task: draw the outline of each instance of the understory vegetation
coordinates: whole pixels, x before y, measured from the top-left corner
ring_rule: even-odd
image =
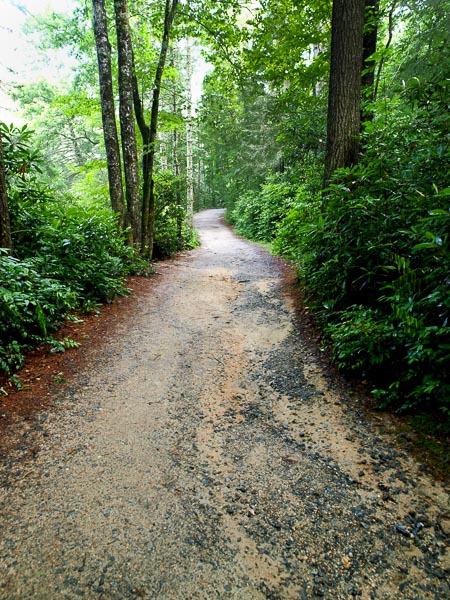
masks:
[[[10,208],[11,231],[14,253],[0,250],[0,370],[10,375],[24,364],[24,351],[46,342],[59,352],[75,344],[71,340],[57,341],[52,334],[63,322],[66,317],[76,311],[91,311],[101,303],[109,302],[119,295],[128,294],[124,278],[131,273],[146,272],[149,266],[125,242],[125,235],[118,229],[116,216],[107,208],[82,206],[69,194],[58,193],[40,180],[42,161],[39,153],[32,149],[32,133],[25,127],[19,129],[1,124]]]
[[[445,142],[449,124],[446,109],[450,100],[448,88],[442,83],[415,79],[404,90],[400,102],[393,100],[388,108],[379,105],[380,113],[367,126],[364,139],[365,155],[356,167],[339,170],[337,181],[323,191],[308,181],[300,183],[291,175],[271,175],[258,191],[239,197],[230,213],[230,221],[235,223],[237,232],[254,240],[273,243],[273,251],[289,258],[297,265],[301,285],[308,292],[309,302],[322,326],[338,366],[371,381],[374,395],[383,407],[392,406],[400,410],[416,407],[440,408],[450,415],[450,191],[448,180],[450,152]]]
[[[86,204],[68,192],[63,193],[52,188],[42,176],[43,160],[41,154],[32,148],[33,134],[27,127],[18,128],[0,123],[9,199],[11,236],[14,250],[0,249],[0,370],[10,376],[24,364],[25,352],[40,344],[48,344],[55,351],[62,351],[77,344],[70,339],[58,340],[53,335],[66,319],[96,309],[100,304],[111,302],[115,297],[128,294],[125,277],[132,274],[148,275],[152,268],[127,242],[127,234],[118,227],[118,218],[100,197],[96,204]],[[186,221],[185,209],[180,205],[180,184],[167,176],[157,181],[158,193],[156,245],[160,257],[171,255],[182,248],[196,246],[196,236]]]
[[[273,237],[275,250],[297,263],[301,283],[309,293],[311,305],[322,323],[336,362],[343,369],[355,372],[374,383],[373,393],[382,406],[392,405],[402,410],[417,406],[439,407],[448,413],[450,406],[450,214],[449,209],[450,189],[446,187],[450,153],[442,144],[448,124],[441,116],[448,99],[439,87],[435,90],[423,83],[432,97],[423,96],[422,102],[390,109],[389,120],[379,132],[376,119],[365,134],[366,154],[357,167],[340,170],[337,183],[332,184],[313,202],[304,198],[294,201],[283,218],[278,220]],[[434,102],[434,114],[427,108],[431,98]],[[439,103],[432,96],[439,93]]]
[[[281,110],[280,97],[271,99],[273,114],[278,113],[278,123],[273,125],[275,135],[285,144],[283,168],[267,165],[269,174],[259,179],[244,194],[238,189],[227,197],[227,217],[238,233],[253,240],[271,243],[274,252],[290,259],[297,266],[300,283],[335,362],[340,368],[368,382],[379,407],[403,412],[413,410],[440,411],[444,418],[450,418],[450,197],[449,178],[450,156],[448,142],[450,93],[449,89],[448,18],[432,3],[418,4],[400,15],[404,29],[397,35],[395,49],[385,54],[385,82],[378,98],[366,102],[359,161],[355,165],[338,170],[327,185],[323,184],[324,147],[320,144],[311,144],[311,131],[317,140],[325,136],[325,115],[314,96],[315,120],[305,111],[298,123]],[[292,146],[292,132],[298,133],[297,144]],[[428,42],[427,48],[421,47],[420,34]],[[289,87],[282,92],[291,98]]]

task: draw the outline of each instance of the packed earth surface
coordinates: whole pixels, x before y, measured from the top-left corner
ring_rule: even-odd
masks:
[[[209,210],[195,217],[203,246],[158,266],[158,274],[148,280],[123,317],[108,325],[94,351],[72,350],[62,359],[70,366],[71,355],[80,357],[68,380],[32,413],[15,419],[4,412],[3,447],[1,456],[0,599],[56,598],[255,599],[366,598],[401,599],[450,598],[449,561],[450,511],[448,489],[386,432],[385,421],[358,408],[358,399],[348,386],[327,372],[298,318],[289,267],[260,247],[238,238],[223,224],[221,210]]]

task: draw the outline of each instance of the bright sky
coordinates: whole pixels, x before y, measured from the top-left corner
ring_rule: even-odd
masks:
[[[76,0],[0,0],[0,121],[20,125],[21,121],[13,102],[7,95],[8,87],[15,83],[29,83],[42,79],[57,82],[69,74],[73,61],[65,51],[46,51],[45,55],[36,50],[33,43],[33,36],[27,36],[21,31],[28,17],[54,12],[71,13],[76,4]],[[193,47],[193,56],[195,63],[192,89],[194,107],[201,94],[201,84],[208,67],[197,50]]]
[[[44,78],[55,81],[62,75],[57,68],[67,61],[67,56],[63,52],[48,54],[44,63],[40,58],[33,45],[32,41],[23,34],[22,28],[27,18],[31,15],[38,15],[50,12],[71,12],[75,4],[74,0],[0,0],[0,119],[8,123],[14,120],[14,104],[5,93],[9,84],[16,82],[30,82]]]

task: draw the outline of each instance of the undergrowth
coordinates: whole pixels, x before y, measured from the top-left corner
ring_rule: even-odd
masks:
[[[333,182],[324,192],[303,178],[300,170],[296,172],[297,185],[292,174],[269,178],[259,195],[242,197],[233,213],[237,231],[253,239],[273,241],[273,250],[291,259],[297,266],[301,283],[309,296],[309,301],[331,347],[334,360],[339,367],[372,382],[372,392],[380,406],[403,412],[415,409],[435,411],[450,417],[450,191],[448,184],[450,150],[446,142],[450,123],[447,110],[449,90],[447,84],[438,79],[421,82],[415,77],[401,97],[384,104],[366,130],[364,141],[364,156],[357,167],[338,171]]]
[[[76,310],[89,311],[103,303],[112,301],[116,296],[128,294],[124,279],[128,274],[148,272],[149,266],[125,242],[124,234],[119,232],[116,216],[108,209],[80,207],[69,195],[61,197],[39,181],[40,155],[31,149],[31,132],[25,127],[19,129],[1,124],[7,180],[13,249],[0,249],[0,371],[10,375],[23,366],[25,352],[39,344],[49,344],[54,351],[62,351],[76,344],[70,340],[57,341],[53,334],[71,312]]]

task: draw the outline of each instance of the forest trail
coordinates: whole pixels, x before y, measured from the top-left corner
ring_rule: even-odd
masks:
[[[357,403],[325,373],[299,332],[292,300],[286,295],[283,263],[260,248],[236,237],[222,223],[222,211],[210,210],[196,216],[203,246],[159,267],[160,275],[149,293],[141,298],[132,320],[122,321],[107,339],[96,360],[80,372],[61,400],[60,410],[52,410],[42,420],[35,457],[12,469],[7,460],[2,466],[0,549],[0,599],[59,598],[245,599],[448,598],[450,511],[448,491],[371,422],[357,410]]]

